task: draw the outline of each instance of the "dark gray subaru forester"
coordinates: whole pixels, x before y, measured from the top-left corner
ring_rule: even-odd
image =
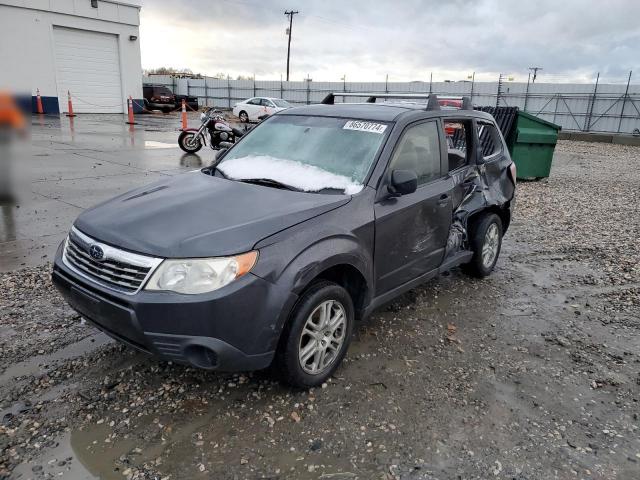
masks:
[[[74,309],[107,334],[131,346],[169,360],[223,371],[262,369],[272,364],[292,386],[320,385],[335,371],[346,353],[355,322],[389,300],[448,269],[460,265],[476,277],[487,276],[495,266],[514,203],[516,170],[492,116],[472,109],[464,98],[461,109],[445,109],[433,94],[421,104],[394,100],[420,97],[371,94],[365,103],[335,103],[332,93],[321,104],[289,109],[264,121],[223,154],[212,167],[167,179],[122,195],[81,213],[58,251],[53,269],[53,281]]]

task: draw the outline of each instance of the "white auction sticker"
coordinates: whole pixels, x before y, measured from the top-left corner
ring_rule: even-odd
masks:
[[[386,129],[388,125],[378,123],[361,121],[355,120],[347,121],[343,127],[343,129],[354,130],[382,134]]]

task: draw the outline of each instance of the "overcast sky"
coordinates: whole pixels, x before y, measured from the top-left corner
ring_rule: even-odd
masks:
[[[291,60],[291,80],[301,80],[308,75],[313,79],[338,81],[345,73],[348,81],[383,81],[388,73],[390,81],[428,80],[431,71],[435,80],[462,80],[475,71],[477,80],[495,80],[500,72],[526,81],[529,66],[543,66],[541,80],[592,81],[599,70],[605,80],[623,82],[631,69],[640,79],[640,0],[611,0],[589,1],[555,0],[544,1],[448,0],[430,1],[408,0],[386,1],[346,0],[144,0],[141,15],[142,68],[167,67],[186,68],[204,74],[255,75],[257,79],[278,79],[286,73],[287,25],[286,9],[300,10],[294,18]]]

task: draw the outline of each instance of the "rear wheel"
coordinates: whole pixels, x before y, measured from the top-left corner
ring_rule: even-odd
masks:
[[[189,131],[184,131],[180,133],[178,140],[179,145],[182,150],[188,153],[195,153],[202,148],[202,142],[200,137],[197,132]]]
[[[245,123],[246,123],[249,121],[249,117],[246,111],[242,110],[244,111],[240,111],[239,115],[240,122]]]
[[[490,213],[482,216],[473,226],[471,231],[470,246],[474,254],[471,261],[465,266],[465,270],[471,275],[480,278],[488,276],[493,270],[497,261],[501,248],[503,230],[502,223],[498,215]]]
[[[345,355],[350,341],[355,319],[353,303],[350,296],[346,290],[333,282],[323,281],[311,285],[302,295],[292,313],[283,333],[276,359],[276,365],[284,380],[289,384],[296,387],[307,388],[320,385],[328,379],[337,368]]]

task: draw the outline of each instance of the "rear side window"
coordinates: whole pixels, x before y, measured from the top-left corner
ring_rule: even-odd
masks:
[[[438,133],[438,128],[436,122],[426,122],[408,128],[402,136],[394,153],[390,165],[390,170],[407,170],[415,172],[418,178],[418,186],[441,177],[440,143]]]
[[[468,163],[468,158],[471,142],[472,123],[467,120],[449,120],[444,122],[444,128],[447,140],[448,152],[448,170],[452,171],[465,165]]]
[[[257,98],[252,98],[246,102],[247,104],[256,105],[260,105],[261,103],[261,99]]]
[[[494,156],[501,153],[503,147],[501,138],[496,127],[492,123],[478,122],[478,135],[484,159],[489,159]]]

